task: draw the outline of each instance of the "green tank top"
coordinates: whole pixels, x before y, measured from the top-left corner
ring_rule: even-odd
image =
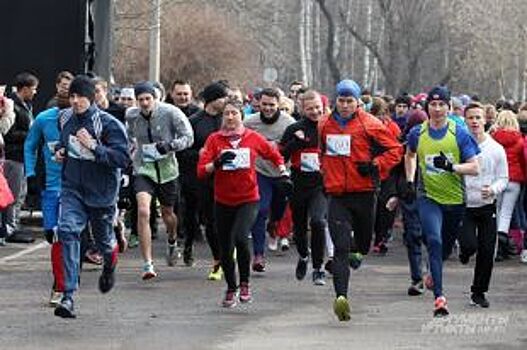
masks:
[[[431,138],[429,134],[429,122],[423,123],[420,133],[418,143],[417,152],[419,168],[421,173],[425,196],[435,201],[440,204],[449,205],[464,204],[464,187],[462,178],[460,175],[435,168],[433,164],[433,158],[440,155],[441,150],[453,164],[460,164],[460,151],[456,139],[456,126],[455,122],[448,120],[448,129],[444,137],[439,140]]]

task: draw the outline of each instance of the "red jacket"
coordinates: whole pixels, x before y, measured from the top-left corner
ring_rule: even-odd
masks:
[[[259,200],[259,195],[255,165],[256,157],[260,156],[273,162],[277,167],[284,164],[283,158],[276,148],[271,145],[265,138],[253,130],[245,129],[240,141],[236,147],[232,146],[228,136],[224,136],[219,132],[214,132],[207,139],[204,146],[201,150],[197,170],[198,177],[203,179],[209,175],[205,170],[206,164],[212,162],[220,155],[223,150],[248,150],[250,157],[247,164],[247,168],[232,170],[214,169],[214,186],[215,200],[220,203],[225,205],[234,206]]]
[[[401,161],[403,153],[403,147],[381,121],[359,108],[355,115],[344,127],[340,126],[333,114],[323,121],[319,127],[322,153],[321,167],[324,179],[324,185],[327,192],[333,194],[341,194],[351,192],[365,192],[374,190],[374,184],[370,176],[363,177],[358,173],[357,162],[369,162],[373,160],[378,167],[381,181],[388,178],[390,170]],[[348,155],[334,155],[333,149],[343,147],[341,152],[346,153],[346,135],[350,142]],[[372,138],[378,144],[379,154],[374,158],[370,152]]]
[[[519,131],[502,129],[499,129],[490,135],[499,143],[503,146],[506,152],[509,174],[509,181],[523,183],[525,180],[525,167],[524,144],[523,136]]]
[[[397,139],[400,137],[401,133],[401,131],[399,127],[396,122],[395,122],[390,118],[382,120],[383,123],[396,139]]]

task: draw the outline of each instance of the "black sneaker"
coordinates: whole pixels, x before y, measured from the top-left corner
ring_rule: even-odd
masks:
[[[408,287],[408,292],[407,292],[409,296],[415,296],[422,295],[424,292],[424,286],[422,281],[418,281],[416,282],[412,282],[409,288]]]
[[[472,293],[470,298],[471,300],[471,305],[476,306],[478,306],[484,308],[488,308],[490,305],[489,301],[486,298],[484,294],[485,293]]]
[[[299,258],[298,261],[296,268],[295,273],[297,280],[302,280],[305,278],[307,271],[308,259],[307,257],[305,258]]]
[[[76,318],[76,315],[74,311],[74,307],[73,300],[70,298],[64,298],[59,302],[54,311],[54,315],[63,318]]]
[[[102,274],[100,275],[99,280],[99,289],[102,294],[109,292],[113,287],[115,283],[115,276],[114,269],[109,269],[103,268]]]
[[[312,274],[312,276],[313,284],[319,286],[323,286],[326,284],[325,279],[325,272],[319,269],[315,269]]]

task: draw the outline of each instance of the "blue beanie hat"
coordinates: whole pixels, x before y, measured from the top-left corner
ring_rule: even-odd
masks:
[[[361,88],[355,81],[347,79],[339,82],[336,87],[337,96],[351,96],[355,98],[355,99],[359,99],[361,95]]]
[[[449,90],[446,86],[435,86],[428,94],[427,99],[427,103],[434,100],[439,100],[444,102],[450,106],[451,94]]]
[[[151,82],[147,81],[137,83],[134,87],[134,91],[136,99],[137,98],[143,93],[147,93],[151,94],[154,98],[156,97],[156,93],[154,85]]]

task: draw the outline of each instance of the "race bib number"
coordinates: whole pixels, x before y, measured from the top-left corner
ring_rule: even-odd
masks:
[[[319,157],[318,153],[301,153],[300,164],[301,162],[301,171],[306,172],[316,172],[320,171],[320,164]]]
[[[73,135],[69,135],[68,156],[75,159],[95,161],[95,156],[93,152],[81,144],[77,137]]]
[[[51,159],[52,161],[56,161],[55,155],[55,146],[60,142],[58,141],[49,141],[51,142],[47,142],[47,146],[49,151],[50,151],[51,155]]]
[[[230,162],[223,165],[222,170],[228,171],[232,171],[242,169],[250,169],[250,148],[240,148],[238,149],[229,149],[224,151],[230,151],[236,154],[236,157]]]
[[[326,154],[332,156],[350,156],[351,144],[351,135],[327,135],[326,140]]]
[[[142,149],[143,157],[144,162],[154,162],[163,159],[167,157],[167,155],[161,155],[158,151],[155,143],[151,143],[153,144],[146,144],[142,145]]]

